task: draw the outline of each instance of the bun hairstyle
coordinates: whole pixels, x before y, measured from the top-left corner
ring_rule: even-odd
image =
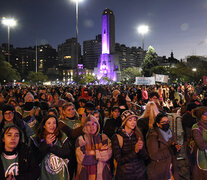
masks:
[[[158,127],[157,124],[158,122],[158,125],[163,117],[168,117],[166,113],[160,113],[158,114],[157,115],[154,122],[153,127]]]

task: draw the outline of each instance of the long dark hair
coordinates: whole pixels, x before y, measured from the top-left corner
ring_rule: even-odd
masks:
[[[9,125],[11,126],[7,126],[4,130],[1,135],[1,143],[0,141],[1,151],[0,149],[1,153],[5,148],[5,143],[3,141],[4,136],[6,133],[10,131],[10,129],[17,129],[19,132],[19,138],[20,136],[19,141],[17,147],[16,146],[15,150],[18,150],[20,147],[22,143],[22,132],[20,128],[18,126],[14,125]]]
[[[39,126],[38,130],[37,131],[36,138],[37,136],[38,140],[44,139],[44,134],[45,130],[44,126],[46,122],[49,118],[55,118],[56,122],[56,129],[55,131],[57,132],[57,136],[55,137],[59,138],[57,139],[61,141],[62,135],[62,134],[59,128],[58,124],[58,120],[56,116],[52,115],[47,115],[42,121]]]

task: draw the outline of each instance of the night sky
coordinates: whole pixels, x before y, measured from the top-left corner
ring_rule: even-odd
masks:
[[[150,26],[150,31],[145,37],[145,47],[152,45],[157,53],[161,56],[165,55],[169,57],[172,50],[175,57],[179,59],[189,55],[202,55],[207,56],[207,0],[85,0],[79,4],[79,41],[82,45],[83,40],[88,40],[95,39],[96,35],[101,33],[101,16],[104,9],[109,8],[114,12],[115,18],[115,35],[116,33],[115,42],[129,46],[142,46],[141,37],[137,32],[137,26],[141,24],[146,24]],[[53,48],[57,48],[57,45],[63,43],[67,39],[75,36],[75,4],[69,0],[1,0],[0,7],[0,17],[15,17],[18,22],[18,26],[11,30],[11,43],[16,47],[23,47],[34,46],[37,39],[38,44],[47,43],[51,44]],[[1,24],[0,27],[0,43],[7,43],[7,28]]]

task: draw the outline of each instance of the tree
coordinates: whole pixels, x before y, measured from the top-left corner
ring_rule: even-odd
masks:
[[[204,67],[207,67],[207,62],[204,60],[202,59],[206,59],[204,57],[196,56],[191,56],[187,58],[187,62],[183,63],[181,62],[177,63],[175,67],[171,68],[169,72],[170,81],[174,83],[183,82],[194,82],[192,81],[199,82],[205,74],[206,76],[207,74],[207,68]],[[196,69],[196,71],[193,71],[193,69]]]
[[[16,69],[12,68],[12,65],[10,63],[6,62],[4,56],[2,55],[0,55],[0,81],[1,83],[5,81],[6,79],[6,82],[14,82],[12,81],[17,80],[19,81],[21,79],[20,75],[17,71]]]
[[[153,72],[152,73],[152,68],[158,65],[157,59],[157,55],[153,47],[151,46],[150,45],[146,54],[143,62],[141,66],[142,68],[142,73],[145,77],[149,77],[152,76]]]
[[[95,81],[95,77],[93,75],[87,74],[89,75],[85,75],[84,79],[85,77],[85,81],[88,85],[90,83],[94,83]]]
[[[168,75],[170,70],[170,67],[160,66],[154,66],[156,67],[152,67],[151,71],[156,74]]]
[[[47,81],[48,77],[41,72],[37,72],[37,73],[32,71],[30,73],[29,71],[28,78],[27,79],[32,82],[35,83],[44,82],[42,81]]]
[[[202,79],[203,76],[207,75],[207,64],[206,57],[198,56],[191,56],[187,58],[187,65],[189,68],[190,73],[192,78],[192,81],[197,81],[197,82]],[[195,69],[195,71],[192,70]]]
[[[107,77],[102,77],[101,80],[103,84],[110,84],[114,81],[113,80]]]
[[[125,82],[132,83],[136,82],[135,81],[135,78],[139,76],[141,76],[141,72],[140,72],[139,68],[133,66],[128,68],[127,68],[123,70],[123,74],[122,74],[124,78],[123,78]]]

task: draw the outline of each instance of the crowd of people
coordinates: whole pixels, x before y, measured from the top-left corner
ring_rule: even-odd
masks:
[[[187,83],[184,85],[164,85],[148,86],[126,85],[80,86],[58,86],[50,87],[38,86],[14,87],[0,86],[0,132],[1,136],[0,143],[0,179],[5,180],[18,180],[35,179],[46,180],[50,179],[63,180],[75,179],[80,180],[108,180],[112,179],[119,180],[180,180],[177,162],[177,157],[183,145],[185,152],[185,156],[189,169],[190,179],[198,179],[203,180],[207,179],[207,87],[200,85],[191,85]],[[171,129],[168,117],[168,113],[176,113],[182,117],[183,139],[183,143],[179,144],[176,140],[174,133]]]

